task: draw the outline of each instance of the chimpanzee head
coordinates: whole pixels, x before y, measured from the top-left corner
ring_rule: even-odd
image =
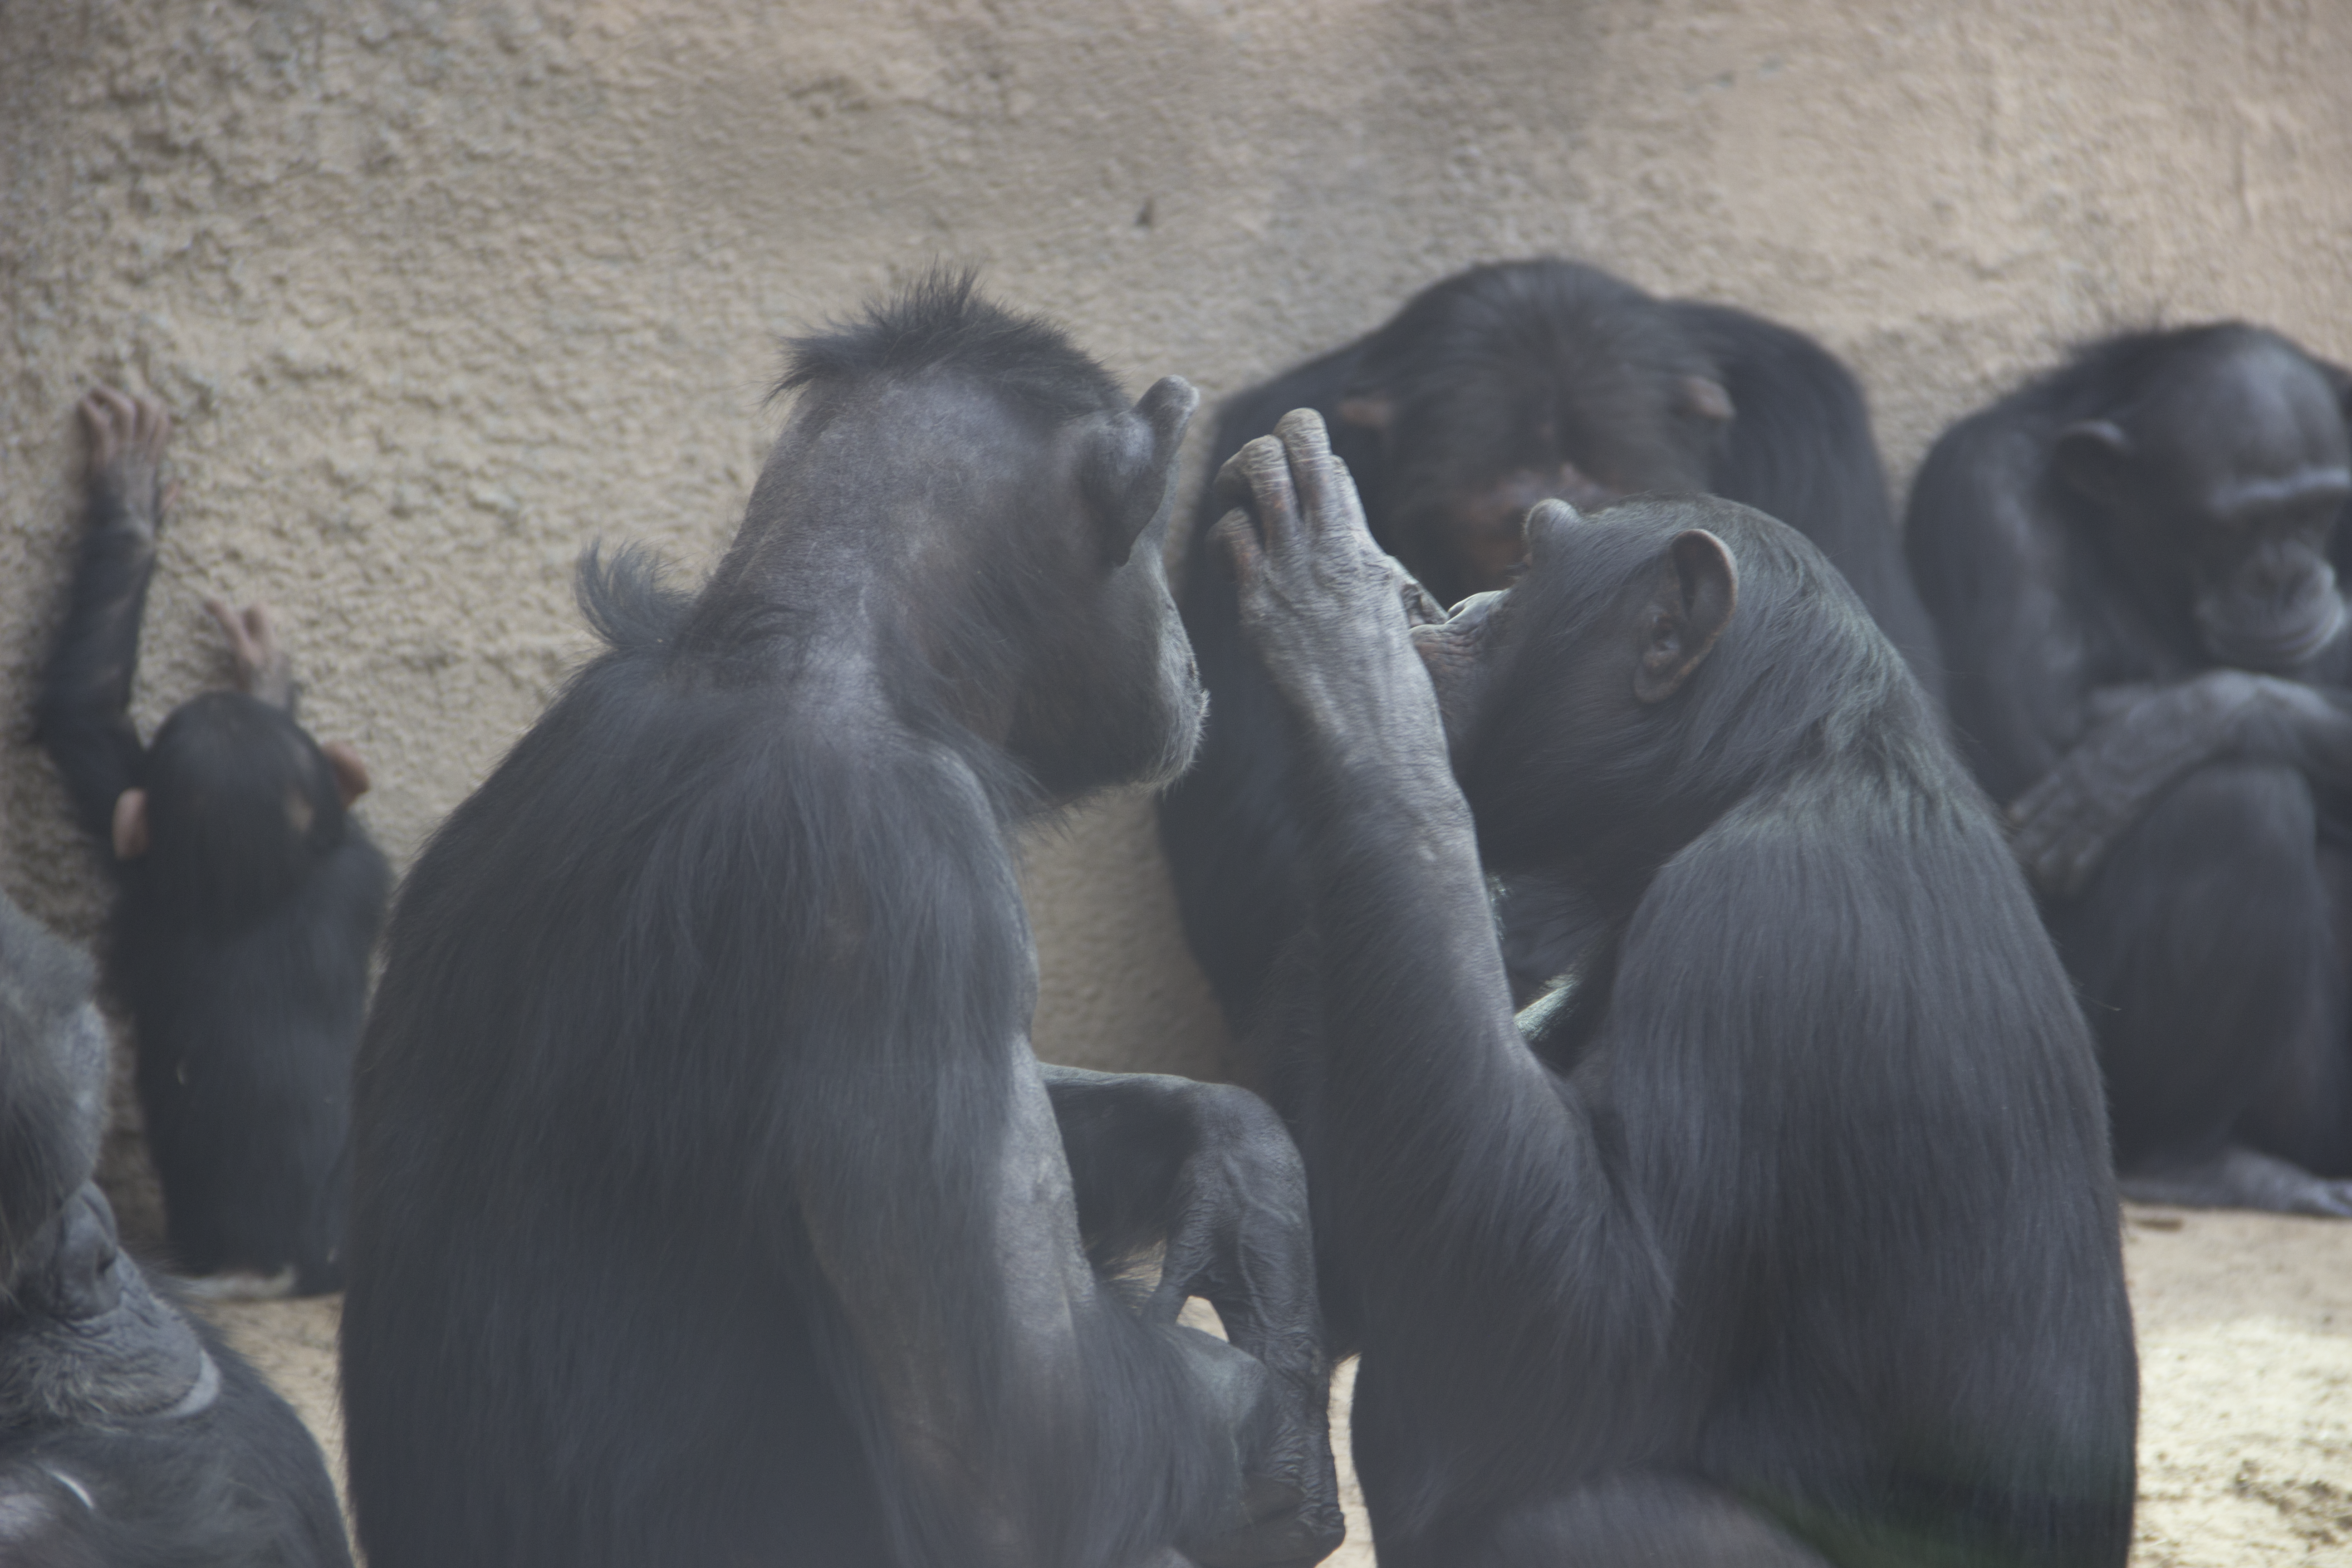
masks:
[[[1520,521],[1533,503],[1553,497],[1589,510],[1632,492],[1702,490],[1733,411],[1717,370],[1653,298],[1592,268],[1550,258],[1474,268],[1424,289],[1368,342],[1337,412],[1339,420],[1378,434],[1382,483],[1366,483],[1367,521],[1375,536],[1443,602],[1505,584],[1526,552]]]
[[[104,1121],[109,1047],[105,1029],[92,999],[94,967],[87,953],[57,937],[0,893],[0,1299],[20,1298],[32,1287],[26,1276],[42,1268],[58,1243],[56,1220],[97,1166]]]
[[[1412,633],[1437,691],[1456,775],[1475,816],[1486,865],[1503,874],[1622,858],[1654,865],[1797,754],[1886,721],[1913,728],[1926,709],[1903,661],[1838,573],[1800,532],[1754,510],[1714,497],[1633,498],[1588,515],[1553,500],[1529,512],[1528,570],[1513,587],[1466,600],[1444,621]]]
[[[367,773],[355,753],[340,744],[322,748],[281,708],[237,690],[200,694],[174,710],[158,730],[147,754],[142,787],[125,792],[116,806],[114,845],[142,896],[235,918],[265,910],[293,891],[315,865],[343,840],[348,805],[367,788]]]
[[[2161,625],[2189,628],[2206,654],[2221,664],[2263,671],[2288,671],[2308,661],[2343,631],[2347,611],[2327,554],[2352,487],[2352,440],[2347,440],[2347,377],[2270,332],[2235,323],[2120,341],[2102,351],[2119,362],[2137,350],[2138,361],[2115,379],[2128,398],[2098,417],[2078,420],[2060,432],[2053,457],[2056,480],[2091,518],[2096,536]]]
[[[137,1266],[121,1249],[110,1205],[91,1179],[104,1122],[108,1046],[92,998],[93,966],[86,955],[50,933],[0,894],[0,1430],[17,1432],[97,1416],[125,1417],[176,1407],[193,1414],[218,1393],[219,1375],[190,1326],[149,1289]]]
[[[1167,783],[1190,763],[1206,703],[1165,576],[1163,548],[1178,450],[1199,396],[1183,380],[1164,378],[1131,405],[1107,372],[1048,322],[1010,313],[978,296],[970,273],[934,272],[856,323],[796,342],[782,388],[802,395],[753,494],[745,528],[696,612],[708,637],[755,603],[773,608],[814,590],[868,601],[854,617],[889,645],[877,651],[894,663],[893,696],[997,746],[1054,800],[1126,782]]]

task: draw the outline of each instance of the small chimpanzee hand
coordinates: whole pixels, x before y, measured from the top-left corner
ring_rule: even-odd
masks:
[[[1410,627],[1444,620],[1442,612],[1416,580],[1373,542],[1346,464],[1331,453],[1320,416],[1304,408],[1283,416],[1274,436],[1255,439],[1224,466],[1217,479],[1218,492],[1239,503],[1213,531],[1234,566],[1244,627],[1285,699],[1340,761],[1445,759],[1434,694],[1408,636]]]
[[[219,598],[207,598],[203,605],[227,636],[237,689],[275,707],[290,711],[295,693],[290,661],[277,639],[266,605],[257,602],[238,611]]]
[[[166,487],[163,479],[163,455],[173,424],[161,403],[100,385],[85,397],[79,408],[88,435],[87,483],[94,495],[101,495],[114,505],[98,508],[93,514],[126,524],[150,542],[176,496],[176,487]]]

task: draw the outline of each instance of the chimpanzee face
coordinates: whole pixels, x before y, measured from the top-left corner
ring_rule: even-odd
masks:
[[[2347,614],[2327,552],[2352,489],[2352,453],[2341,392],[2317,366],[2283,343],[2259,339],[2179,377],[2122,422],[2095,421],[2073,427],[2061,438],[2061,471],[2105,512],[2109,540],[2127,558],[2127,575],[2188,615],[2206,655],[2223,665],[2264,671],[2288,671],[2308,661],[2342,632]]]

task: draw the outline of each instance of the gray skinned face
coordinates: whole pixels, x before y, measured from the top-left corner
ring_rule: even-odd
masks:
[[[2221,664],[2261,671],[2288,671],[2306,662],[2344,632],[2347,613],[2327,553],[2352,487],[2352,443],[2338,392],[2314,366],[2273,345],[2264,345],[2219,366],[2179,399],[2152,411],[2147,428],[2134,435],[2144,466],[2142,495],[2186,560],[2196,630],[2208,653]]]

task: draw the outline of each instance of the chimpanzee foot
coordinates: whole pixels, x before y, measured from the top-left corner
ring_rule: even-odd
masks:
[[[159,401],[100,385],[86,396],[79,407],[89,439],[86,476],[90,489],[104,492],[121,503],[128,521],[152,536],[169,500],[163,480],[163,457],[173,426],[170,416]]]
[[[2133,1201],[2188,1207],[2223,1207],[2331,1217],[2352,1217],[2352,1182],[2321,1178],[2289,1162],[2238,1145],[2230,1145],[2210,1158],[2185,1164],[2152,1165],[2118,1175],[2121,1194]]]

